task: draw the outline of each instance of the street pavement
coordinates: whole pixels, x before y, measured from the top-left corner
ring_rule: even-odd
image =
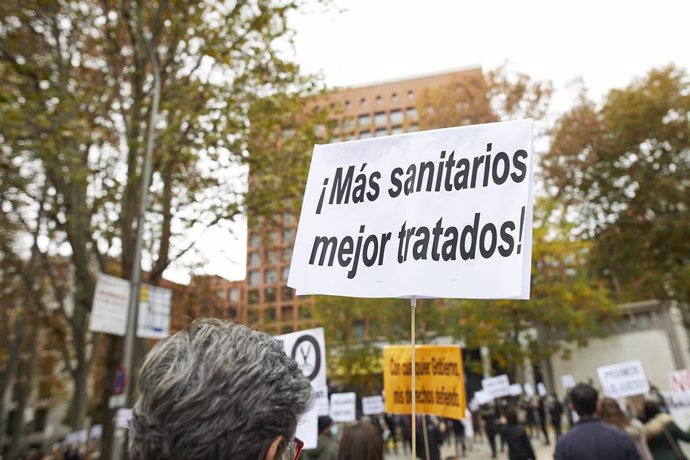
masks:
[[[455,447],[444,443],[441,458],[445,460],[483,460],[492,458],[490,448],[485,439],[479,440],[475,438],[474,442],[468,442],[466,453],[456,457]],[[534,438],[531,441],[536,454],[536,460],[548,460],[553,459],[554,444],[545,445],[541,439]],[[403,454],[400,448],[398,454],[388,454],[384,456],[385,460],[413,460],[410,453]],[[507,449],[502,453],[500,453],[500,443],[497,436],[497,450],[498,448],[497,459],[508,459]]]

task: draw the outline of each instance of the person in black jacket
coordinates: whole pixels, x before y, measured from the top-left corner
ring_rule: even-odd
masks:
[[[507,409],[505,415],[506,423],[501,426],[501,434],[503,438],[508,446],[508,456],[509,460],[534,460],[536,457],[532,446],[528,436],[524,428],[518,423],[518,415],[516,409],[511,407]]]

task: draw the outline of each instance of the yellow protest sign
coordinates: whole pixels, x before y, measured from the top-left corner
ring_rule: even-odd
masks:
[[[416,378],[416,412],[422,414],[431,414],[460,420],[465,417],[466,404],[461,350],[459,346],[418,345],[416,349],[415,364]],[[385,405],[386,413],[411,414],[412,390],[411,345],[394,345],[384,347],[384,383]]]

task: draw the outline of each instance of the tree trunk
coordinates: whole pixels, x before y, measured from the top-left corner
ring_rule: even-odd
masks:
[[[8,348],[8,359],[5,367],[0,374],[0,453],[4,445],[4,440],[6,429],[6,417],[4,403],[9,384],[16,372],[20,362],[22,346],[25,335],[25,321],[23,315],[17,320],[16,327],[16,332],[11,347]]]
[[[37,350],[37,326],[31,325],[28,336],[29,354],[28,360],[21,365],[17,381],[17,399],[14,411],[15,415],[11,422],[11,431],[12,435],[7,457],[10,459],[17,458],[23,439],[24,414],[32,391],[33,381],[38,353]]]

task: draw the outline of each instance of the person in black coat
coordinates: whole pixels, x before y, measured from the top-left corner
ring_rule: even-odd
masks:
[[[422,416],[417,418],[416,435],[416,454],[418,458],[425,460],[441,460],[440,448],[443,443],[443,436],[438,426],[433,417],[427,416]]]
[[[547,429],[546,406],[545,401],[545,397],[539,397],[538,402],[537,411],[538,413],[540,426],[545,438],[545,444],[549,446],[550,442],[549,437]]]
[[[555,435],[557,441],[559,439],[562,433],[562,422],[563,406],[560,402],[556,394],[553,394],[553,399],[549,407],[549,413],[551,420],[552,425],[554,429]]]
[[[501,434],[503,438],[508,446],[508,456],[509,460],[534,460],[536,457],[533,448],[525,430],[518,422],[518,415],[515,408],[508,408],[505,415],[506,423],[501,426]]]

